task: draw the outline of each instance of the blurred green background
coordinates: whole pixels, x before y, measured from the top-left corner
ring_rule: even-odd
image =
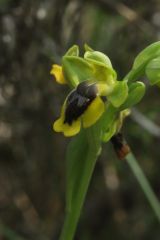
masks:
[[[160,0],[154,0],[122,0],[85,0],[0,0],[0,240],[17,239],[11,229],[25,240],[57,240],[64,219],[65,197],[65,152],[69,140],[52,131],[52,122],[58,117],[61,105],[69,89],[64,86],[59,86],[49,74],[52,63],[60,63],[61,57],[71,45],[78,44],[83,50],[83,44],[88,43],[92,48],[102,51],[109,56],[120,80],[129,70],[136,55],[145,47],[151,43],[160,39]],[[105,240],[109,239],[132,240],[138,239],[145,240],[160,240],[160,226],[136,180],[126,163],[117,159],[111,144],[103,144],[103,152],[97,163],[77,231],[75,240]],[[158,198],[160,199],[160,153],[159,149],[160,143],[160,104],[160,90],[154,87],[149,88],[143,100],[125,122],[124,131],[125,136],[150,182]],[[148,85],[147,81],[144,77],[144,82]]]

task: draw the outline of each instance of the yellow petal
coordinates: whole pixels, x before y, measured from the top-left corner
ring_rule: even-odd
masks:
[[[50,74],[55,76],[57,82],[61,84],[66,84],[67,83],[65,79],[62,71],[62,67],[60,65],[54,64],[53,63],[52,68],[50,72]]]
[[[53,126],[54,131],[59,132],[63,132],[63,122],[62,118],[57,119],[54,123]]]
[[[65,115],[64,117],[66,103],[66,99],[63,105],[61,110],[61,114],[60,118],[55,121],[53,125],[53,127],[54,131],[59,132],[63,132],[66,137],[70,137],[76,135],[80,130],[81,125],[81,121],[79,117],[75,122],[74,120],[70,126],[68,123],[64,123]]]
[[[65,113],[66,99],[62,106],[61,111],[60,118],[55,121],[53,125],[53,130],[57,132],[63,132],[64,118],[65,118],[64,113]]]
[[[79,133],[81,125],[81,123],[80,119],[75,120],[77,121],[73,121],[71,125],[65,123],[63,126],[63,130],[64,134],[66,137],[70,137],[76,135],[78,133]]]
[[[81,125],[81,121],[79,119],[73,122],[72,125],[67,124],[69,123],[64,123],[63,119],[61,118],[60,118],[54,122],[53,127],[54,131],[59,132],[63,132],[66,137],[70,137],[76,135],[80,130]]]
[[[101,83],[97,83],[98,92],[100,96],[106,96],[110,94],[113,90],[115,84],[113,82],[111,85],[105,84],[107,83],[99,82]]]
[[[89,106],[86,110],[82,116],[83,127],[86,128],[90,127],[92,125],[100,118],[103,113],[105,109],[105,107],[104,103],[100,97],[96,97]]]

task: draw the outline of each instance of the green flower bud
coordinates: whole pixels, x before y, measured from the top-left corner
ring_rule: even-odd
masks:
[[[135,60],[133,65],[133,69],[136,69],[142,66],[145,66],[148,62],[149,61],[152,59],[158,57],[156,56],[160,56],[160,41],[159,41],[157,42],[156,42],[152,44],[147,47],[142,51],[139,53]]]
[[[160,83],[160,57],[159,57],[152,59],[147,65],[145,71],[151,85],[154,85]]]
[[[115,85],[113,89],[113,90],[110,95],[107,96],[108,100],[111,102],[114,107],[118,107],[122,105],[126,99],[128,95],[128,88],[127,81],[116,81]]]
[[[136,83],[132,83],[129,87],[128,96],[126,100],[122,106],[120,107],[122,110],[128,108],[132,107],[133,106],[139,102],[143,97],[145,93],[145,88],[146,88],[144,84],[141,82],[134,82]]]

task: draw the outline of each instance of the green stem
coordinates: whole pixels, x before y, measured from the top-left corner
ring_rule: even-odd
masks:
[[[89,147],[87,155],[85,161],[86,161],[85,168],[83,169],[81,181],[78,187],[76,188],[78,189],[77,194],[73,196],[74,200],[73,205],[72,203],[72,208],[67,212],[62,232],[60,238],[60,240],[72,240],[73,238],[80,215],[84,201],[88,188],[89,184],[95,165],[100,149],[100,143],[98,139],[98,142],[94,135],[94,129],[90,130],[92,131],[88,131],[89,137],[88,135],[89,143]]]
[[[137,80],[137,79],[142,77],[144,74],[144,68],[145,64],[143,64],[143,65],[136,69],[132,69],[124,78],[123,81],[127,80],[128,82],[129,83],[130,83]]]
[[[138,163],[135,157],[132,153],[129,153],[126,158],[126,160],[131,169],[140,185],[153,210],[159,221],[160,223],[160,203],[157,198],[150,185],[150,184],[147,179]]]

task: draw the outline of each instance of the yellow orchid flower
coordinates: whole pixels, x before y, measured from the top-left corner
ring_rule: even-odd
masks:
[[[53,125],[53,129],[57,132],[62,132],[64,135],[69,137],[75,135],[80,131],[81,127],[86,128],[90,127],[97,122],[102,115],[106,109],[106,102],[111,103],[114,107],[118,107],[123,104],[126,99],[128,95],[128,89],[127,82],[117,81],[116,71],[113,68],[109,58],[104,54],[100,52],[92,50],[87,48],[83,57],[79,56],[79,47],[75,45],[69,49],[62,59],[62,67],[56,64],[53,65],[50,73],[55,76],[57,82],[61,84],[67,83],[71,89],[73,89],[67,97],[62,107],[61,113],[59,119],[56,120]]]
[[[98,84],[94,83],[89,83],[88,81],[84,81],[77,86],[77,88],[72,91],[71,92],[66,99],[62,107],[60,118],[53,123],[53,129],[57,132],[63,132],[65,136],[69,137],[75,135],[80,131],[81,127],[82,126],[84,127],[82,128],[87,128],[91,126],[97,122],[97,121],[101,116],[105,110],[105,106],[106,98],[102,96],[100,96],[100,92],[98,91],[99,87]]]

